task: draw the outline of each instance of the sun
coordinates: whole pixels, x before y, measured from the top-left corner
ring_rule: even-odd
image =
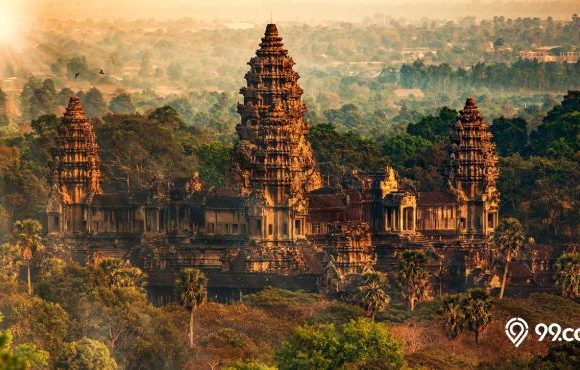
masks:
[[[17,18],[6,9],[3,9],[0,13],[0,44],[11,44],[15,42],[17,38],[18,34],[17,29]]]

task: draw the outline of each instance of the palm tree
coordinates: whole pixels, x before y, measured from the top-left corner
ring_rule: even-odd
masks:
[[[465,323],[465,314],[462,305],[462,295],[450,295],[444,297],[442,303],[442,309],[440,310],[443,320],[443,325],[450,338],[456,338],[459,333],[464,329]]]
[[[194,311],[207,300],[207,288],[208,280],[205,274],[198,269],[192,268],[185,268],[178,273],[175,282],[176,290],[179,302],[190,312],[189,333],[189,346],[193,349],[193,329]]]
[[[367,273],[363,275],[363,281],[361,285],[357,287],[357,294],[358,298],[367,311],[367,315],[372,317],[373,322],[375,317],[376,313],[384,311],[390,301],[390,297],[386,294],[387,285],[384,273],[373,272],[371,273]]]
[[[500,292],[499,299],[503,299],[509,269],[509,265],[512,259],[518,254],[524,243],[525,237],[523,228],[520,222],[514,218],[503,218],[494,233],[493,237],[493,241],[505,261],[503,275]]]
[[[555,264],[556,273],[555,276],[556,284],[559,288],[562,296],[570,298],[575,298],[580,296],[580,253],[563,253],[557,260]]]
[[[413,311],[415,307],[415,303],[427,298],[429,295],[429,275],[426,269],[427,257],[423,252],[417,251],[407,250],[398,255],[398,264],[396,268],[396,278],[402,294],[403,298],[407,301],[409,309]]]
[[[490,310],[493,302],[492,297],[485,291],[481,289],[472,289],[467,292],[466,296],[462,299],[461,306],[464,315],[465,327],[469,330],[475,333],[476,343],[479,343],[479,337],[481,332],[484,331],[487,326],[491,321],[492,317]]]
[[[36,255],[44,250],[44,246],[42,243],[41,231],[42,233],[42,226],[38,221],[31,219],[26,219],[24,220],[16,221],[13,228],[15,237],[16,238],[22,260],[27,264],[27,272],[28,294],[32,296],[31,273],[31,262]]]

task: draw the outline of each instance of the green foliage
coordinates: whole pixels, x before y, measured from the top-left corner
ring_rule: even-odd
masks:
[[[226,174],[231,166],[232,147],[215,141],[213,142],[201,144],[195,148],[195,152],[196,156],[199,160],[199,171],[206,187],[223,187]]]
[[[78,341],[67,343],[56,364],[57,368],[68,369],[103,370],[117,370],[117,364],[111,355],[109,349],[101,342],[88,338],[83,338]]]
[[[21,251],[21,256],[24,261],[29,262],[38,253],[44,250],[43,240],[41,235],[42,231],[42,225],[37,220],[29,219],[15,221],[13,229],[14,236]]]
[[[189,346],[194,347],[193,330],[194,312],[197,308],[205,303],[207,299],[207,290],[208,280],[205,274],[201,270],[194,268],[185,268],[180,271],[175,279],[175,286],[178,302],[186,308],[190,312],[189,325]]]
[[[338,368],[345,360],[342,356],[340,345],[340,338],[333,324],[310,326],[303,326],[295,328],[287,341],[284,342],[276,355],[277,362],[280,369],[331,369]]]
[[[46,369],[48,365],[49,359],[49,353],[46,351],[38,349],[34,344],[19,344],[15,349],[14,353],[16,357],[23,359],[26,363],[28,368],[32,370],[37,370]]]
[[[252,361],[248,362],[247,362],[236,361],[224,367],[223,366],[223,370],[276,370],[277,368],[275,367],[266,365],[259,362]]]
[[[531,157],[527,159],[515,155],[500,160],[500,178],[498,182],[498,189],[502,196],[501,213],[506,216],[515,217],[522,220],[526,220],[526,233],[533,235],[538,240],[573,240],[578,237],[577,221],[580,217],[580,208],[573,205],[577,199],[575,190],[578,186],[580,177],[580,165],[578,161],[556,160],[539,157]]]
[[[379,272],[373,272],[371,273],[367,273],[363,275],[361,284],[357,288],[357,298],[362,305],[367,311],[367,316],[374,318],[377,313],[384,311],[390,302],[390,298],[385,291],[389,288],[385,275]]]
[[[99,285],[103,286],[107,286],[111,288],[128,288],[143,289],[145,283],[146,275],[138,268],[132,267],[128,261],[125,262],[118,259],[108,258],[100,262],[95,270]]]
[[[338,329],[332,324],[309,326],[311,325],[301,326],[294,329],[288,339],[282,345],[276,355],[277,362],[280,369],[336,369],[348,365],[361,369],[368,368],[367,364],[380,360],[386,366],[382,368],[398,369],[404,366],[401,343],[393,340],[385,327],[381,324],[377,324],[365,319],[352,320]]]
[[[424,138],[407,134],[402,134],[389,137],[385,141],[382,148],[382,153],[388,157],[394,166],[402,166],[411,157],[418,152],[423,152],[433,144],[428,140]]]
[[[27,274],[28,294],[32,295],[31,266],[31,261],[44,251],[45,247],[41,236],[42,226],[37,220],[29,219],[16,221],[14,224],[13,231],[17,246],[20,250],[20,256],[27,266]]]
[[[501,117],[493,120],[493,123],[490,129],[493,136],[493,141],[496,145],[497,150],[499,154],[504,157],[513,154],[518,153],[523,155],[526,151],[528,135],[527,134],[527,123],[522,117],[510,118]]]
[[[503,298],[507,281],[509,266],[511,260],[519,254],[524,244],[525,238],[523,227],[517,219],[508,217],[501,220],[494,232],[492,240],[495,247],[504,260],[504,269],[499,297],[501,299]]]
[[[13,243],[5,243],[0,245],[0,291],[5,292],[14,291],[18,284],[18,278],[21,266],[20,253],[18,246]]]
[[[462,303],[463,296],[459,295],[451,295],[443,297],[442,301],[441,314],[444,328],[450,338],[456,338],[464,328],[465,322],[465,315],[466,313],[463,308]]]
[[[103,118],[104,122],[97,126],[96,131],[101,149],[102,169],[105,177],[109,179],[105,184],[114,190],[131,191],[165,184],[169,181],[185,176],[194,172],[195,161],[190,148],[194,146],[195,140],[185,127],[177,128],[167,123],[168,118],[175,124],[176,116],[170,117],[168,108],[152,113],[152,119],[137,114],[133,115],[108,115]]]
[[[182,129],[185,127],[185,123],[179,114],[174,108],[169,105],[165,105],[156,109],[148,115],[149,119],[163,125],[168,126],[174,129]]]
[[[441,299],[440,306],[438,311],[441,316],[441,322],[444,329],[450,338],[456,338],[462,331],[467,330],[475,333],[476,342],[479,343],[479,339],[480,333],[486,329],[492,319],[491,309],[493,304],[491,296],[485,291],[481,289],[471,289],[466,293],[446,296]]]
[[[560,290],[562,296],[570,298],[576,298],[580,296],[580,253],[565,253],[558,258],[555,264],[555,271],[556,269],[555,278],[556,284]]]
[[[578,68],[577,64],[559,63],[542,63],[535,60],[524,60],[520,59],[508,66],[504,63],[488,64],[480,62],[475,64],[467,71],[461,67],[454,69],[447,63],[442,63],[438,65],[427,64],[422,61],[416,61],[411,64],[403,64],[400,69],[400,77],[399,81],[402,86],[408,88],[416,88],[436,90],[445,92],[452,91],[461,91],[465,92],[466,88],[482,88],[515,90],[524,89],[542,91],[547,91],[559,87],[578,86]],[[554,74],[558,74],[558,78],[554,78]]]
[[[332,302],[331,305],[317,312],[313,317],[309,318],[307,322],[310,324],[323,324],[332,323],[336,325],[341,325],[364,316],[364,312],[359,307],[342,302]]]
[[[426,269],[427,257],[424,253],[420,251],[407,250],[400,253],[397,257],[398,263],[395,271],[397,283],[401,290],[401,294],[403,298],[407,303],[410,310],[413,311],[416,303],[428,298],[430,293],[429,282],[429,274]]]
[[[422,138],[432,143],[441,143],[447,140],[458,117],[458,113],[456,110],[445,107],[440,109],[438,116],[423,116],[420,121],[416,123],[410,123],[407,127],[407,134]]]
[[[475,334],[476,343],[479,343],[479,337],[481,332],[488,326],[492,319],[492,315],[490,311],[493,303],[492,297],[488,293],[481,289],[473,289],[468,291],[466,295],[462,300],[461,304],[464,314],[465,328]]]
[[[12,340],[12,334],[9,332],[4,332],[0,331],[0,370],[26,370],[28,366],[25,360],[17,356],[13,355],[10,351]],[[2,318],[0,313],[0,323]]]
[[[493,239],[494,246],[499,250],[502,255],[508,262],[518,254],[524,243],[525,237],[523,227],[517,219],[508,217],[501,220],[494,232]]]
[[[353,132],[349,132],[344,134],[337,131],[333,125],[329,124],[321,124],[312,127],[308,138],[312,146],[319,167],[322,173],[329,176],[333,184],[340,183],[340,180],[345,172],[350,169],[359,169],[365,171],[369,171],[382,169],[387,161],[382,157],[376,144],[370,140],[365,139]]]
[[[178,300],[183,306],[192,311],[205,302],[207,298],[207,287],[208,281],[206,276],[201,270],[193,268],[185,268],[179,272],[175,280],[175,284]]]
[[[269,287],[266,288],[256,293],[249,295],[244,298],[244,302],[250,305],[270,309],[293,311],[305,304],[313,304],[321,297],[315,294],[302,291],[292,291]]]
[[[71,329],[71,323],[68,315],[64,309],[58,304],[44,300],[36,296],[30,296],[22,294],[15,294],[2,297],[0,301],[0,309],[5,315],[6,321],[6,325],[13,330],[15,341],[18,344],[29,344],[34,345],[39,349],[47,351],[52,354],[60,351],[66,338],[69,334]]]
[[[50,134],[51,132],[52,134],[56,133],[57,128],[61,121],[56,115],[52,114],[43,115],[35,119],[31,122],[31,126],[38,135]]]
[[[544,119],[536,131],[532,132],[530,139],[533,152],[538,155],[547,155],[553,158],[560,159],[573,159],[576,152],[580,151],[580,92],[576,91],[570,91],[565,95],[561,104],[554,107]]]

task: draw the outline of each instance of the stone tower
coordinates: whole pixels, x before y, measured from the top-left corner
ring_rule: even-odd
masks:
[[[498,177],[497,158],[495,151],[495,145],[491,141],[489,126],[482,117],[473,98],[468,98],[464,107],[459,113],[459,117],[453,128],[449,150],[450,163],[449,186],[459,201],[459,231],[469,237],[484,237],[492,232],[497,225],[498,219],[499,194],[496,188],[496,181]]]
[[[52,152],[52,161],[49,165],[49,183],[51,190],[48,206],[49,224],[49,233],[85,231],[85,225],[81,221],[87,219],[84,210],[85,206],[91,202],[94,195],[101,193],[98,147],[92,125],[87,118],[82,108],[78,97],[71,97],[65,112],[57,129],[56,146]]]
[[[283,45],[275,24],[268,24],[256,55],[249,62],[250,70],[244,75],[248,85],[239,91],[243,96],[243,102],[237,106],[242,121],[235,127],[240,138],[234,150],[234,170],[242,194],[250,195],[261,207],[252,214],[251,234],[256,238],[269,241],[292,241],[304,236],[307,211],[306,192],[321,187],[322,183],[310,145],[306,139],[310,126],[303,118],[307,106],[300,101],[303,91],[298,84],[299,74],[292,69],[294,62]]]

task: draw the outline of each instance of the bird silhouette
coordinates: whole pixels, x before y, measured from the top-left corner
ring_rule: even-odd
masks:
[[[75,72],[74,78],[77,79],[79,77],[80,73],[81,72],[77,72],[76,74]]]
[[[107,74],[102,70],[104,69],[100,69],[100,70],[99,74],[103,75]]]

